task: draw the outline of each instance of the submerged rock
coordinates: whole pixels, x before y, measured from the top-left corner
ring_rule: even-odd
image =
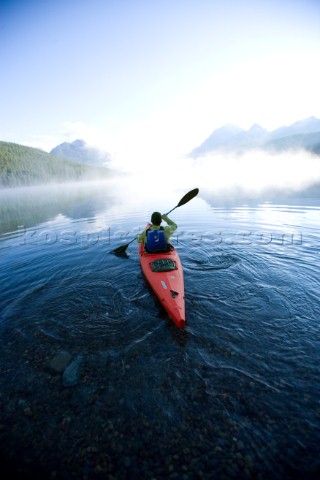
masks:
[[[57,373],[62,373],[70,363],[72,359],[72,358],[71,354],[66,351],[61,351],[55,355],[49,363],[49,368],[53,371]]]
[[[64,386],[73,386],[77,384],[81,376],[82,369],[83,357],[79,355],[68,365],[63,374],[62,380]]]

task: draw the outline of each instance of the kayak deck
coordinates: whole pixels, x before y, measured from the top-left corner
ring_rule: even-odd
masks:
[[[144,243],[139,243],[139,254],[141,267],[144,275],[151,287],[170,317],[179,328],[184,328],[186,323],[185,317],[184,282],[183,270],[179,256],[173,246],[172,250],[160,253],[149,253],[145,252]]]

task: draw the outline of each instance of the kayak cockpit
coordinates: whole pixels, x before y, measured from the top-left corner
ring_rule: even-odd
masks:
[[[170,271],[177,270],[176,262],[173,260],[169,258],[160,258],[150,262],[150,266],[153,272],[165,272]]]

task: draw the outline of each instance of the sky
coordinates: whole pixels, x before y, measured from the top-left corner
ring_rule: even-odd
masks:
[[[173,158],[186,154],[205,140],[216,129],[230,122],[246,129],[256,122],[269,130],[312,116],[320,117],[320,2],[316,0],[44,0],[0,0],[0,140],[18,143],[49,151],[60,143],[80,138],[109,152],[119,165],[135,162],[150,166],[150,159]]]

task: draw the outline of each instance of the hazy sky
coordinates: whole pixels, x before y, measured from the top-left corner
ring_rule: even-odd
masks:
[[[42,148],[48,151],[59,143],[81,138],[90,143],[100,145],[119,158],[148,155],[152,150],[158,154],[182,155],[201,143],[214,129],[228,123],[235,123],[247,129],[256,122],[269,130],[314,115],[320,118],[320,0],[4,0],[0,0],[0,139]]]

